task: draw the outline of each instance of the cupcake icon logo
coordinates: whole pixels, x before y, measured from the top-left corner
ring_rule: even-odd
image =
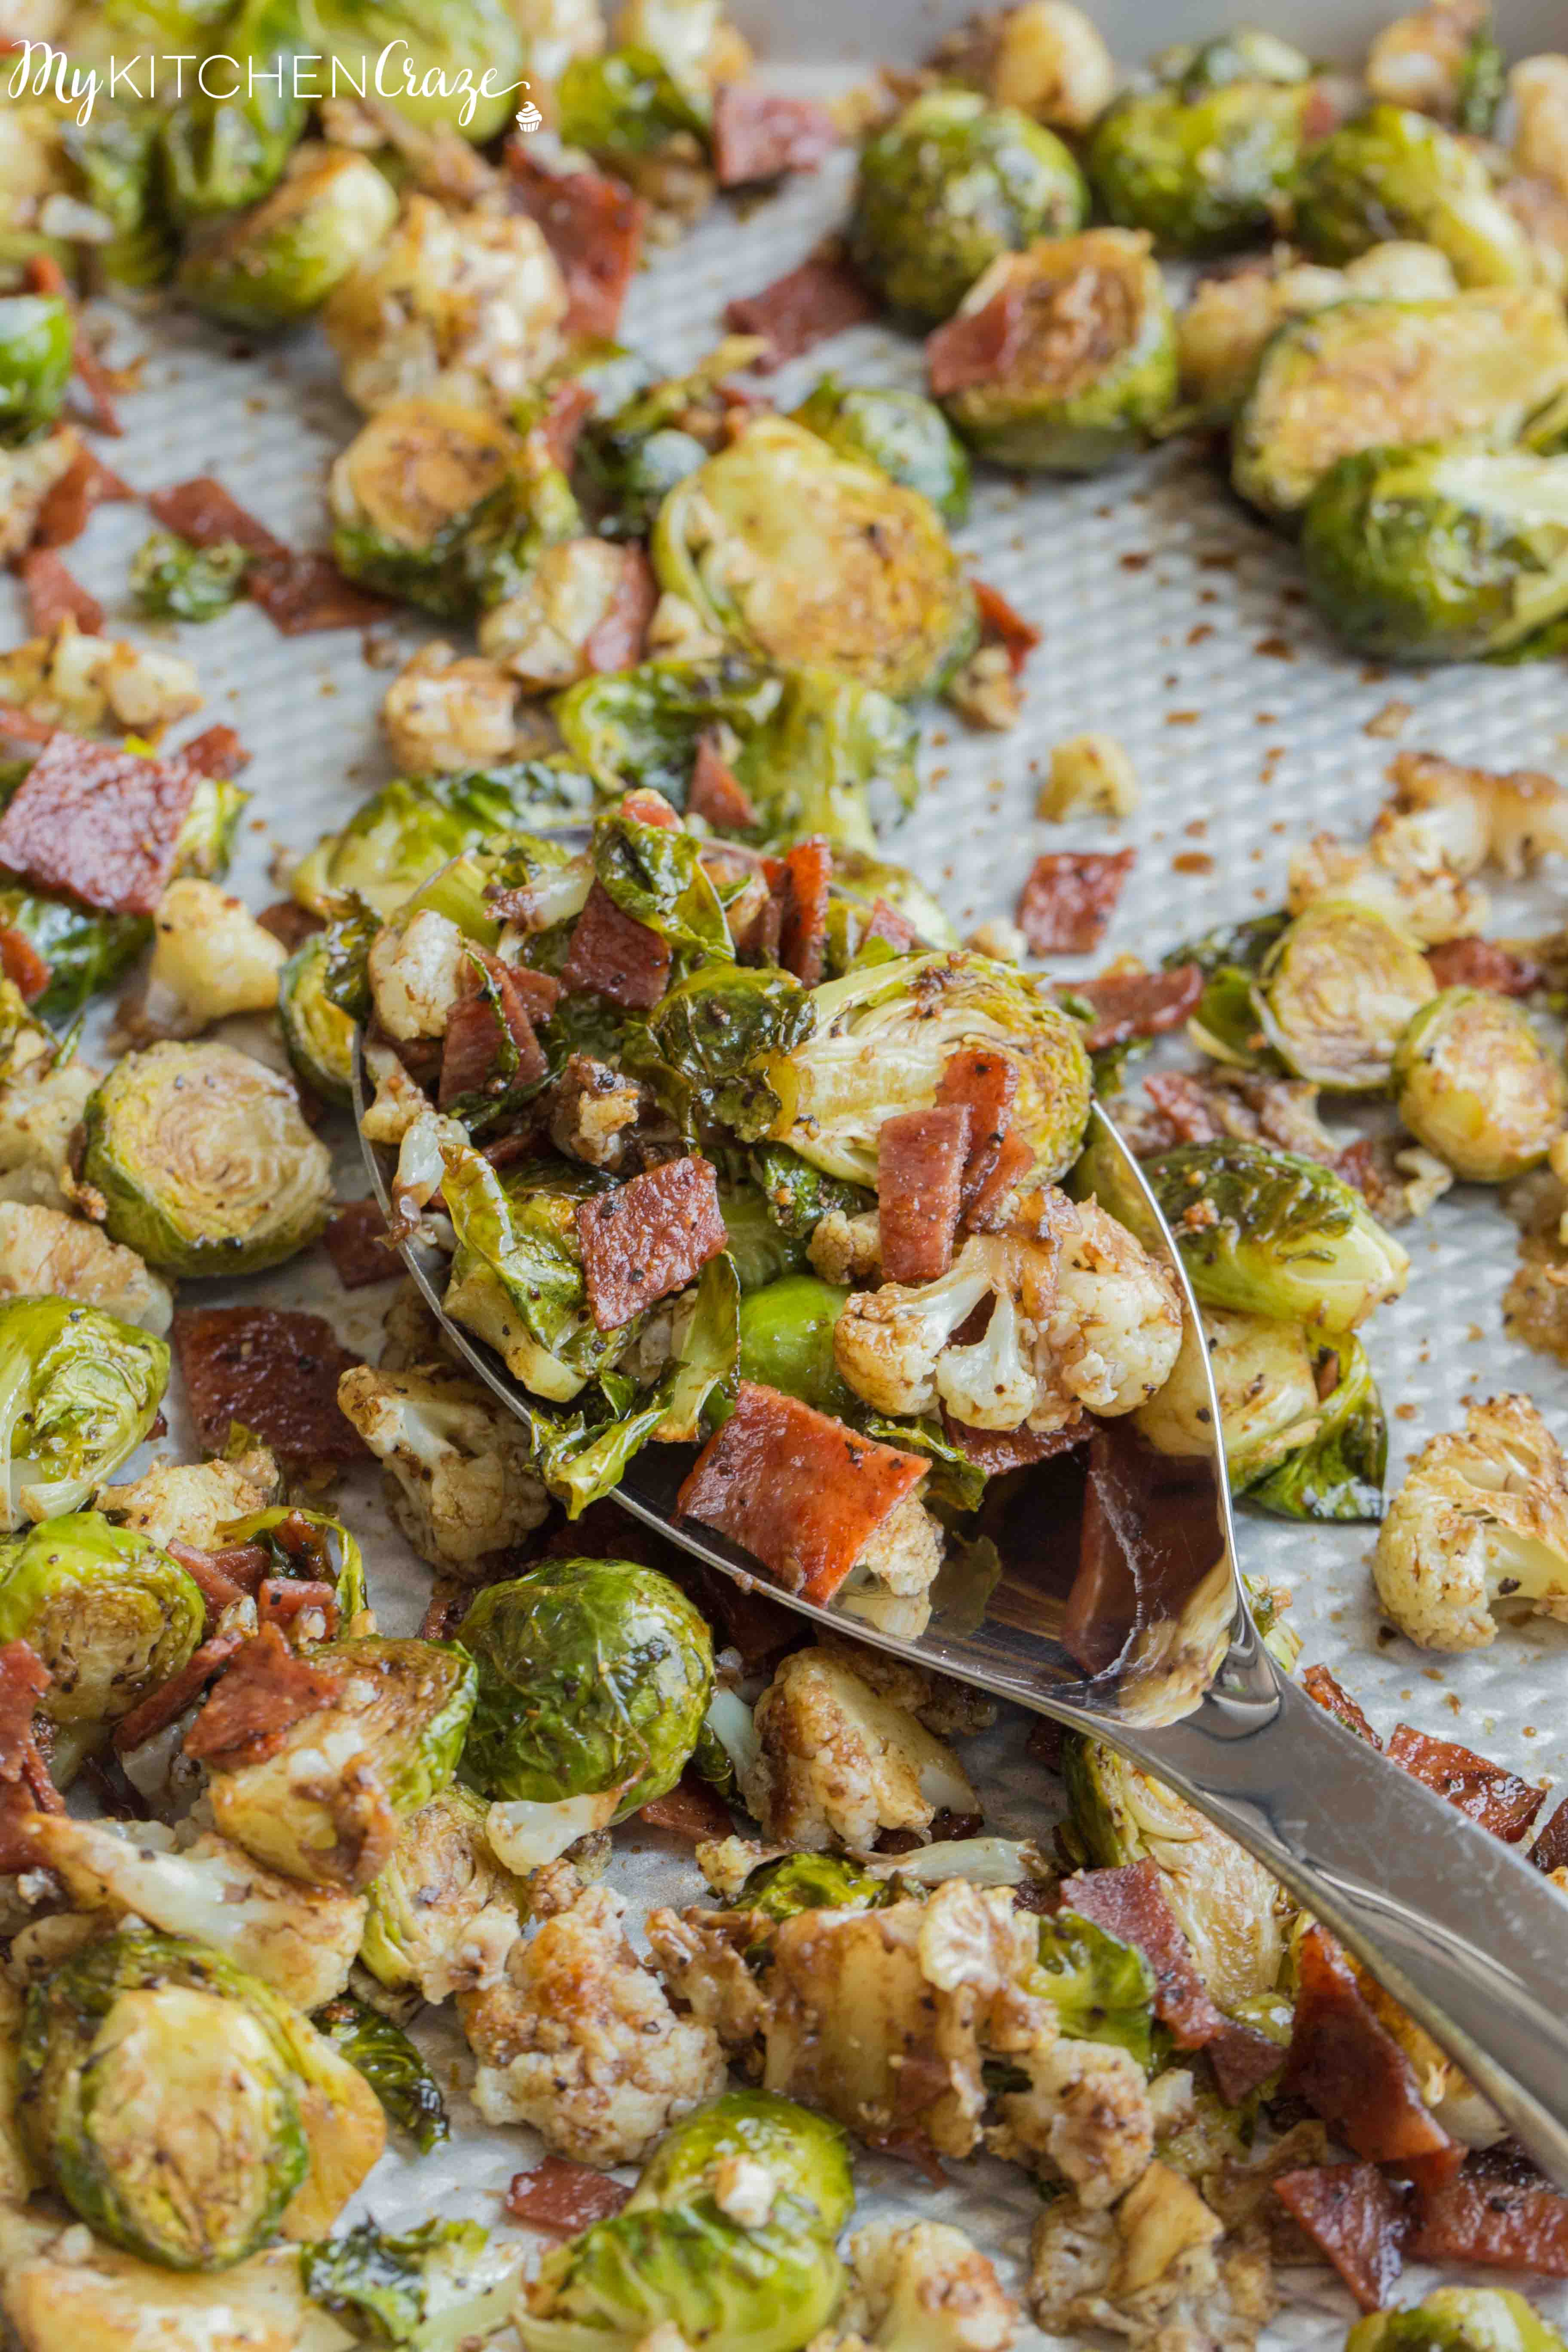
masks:
[[[543,119],[542,111],[532,100],[529,99],[515,114],[514,121],[519,131],[525,133],[535,131],[542,126]]]

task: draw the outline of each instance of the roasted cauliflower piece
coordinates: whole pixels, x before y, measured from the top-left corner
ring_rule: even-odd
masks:
[[[1456,868],[1446,847],[1422,832],[1404,826],[1376,830],[1365,849],[1353,847],[1323,832],[1291,849],[1288,872],[1288,904],[1292,914],[1299,914],[1316,900],[1327,899],[1369,908],[1424,947],[1477,934],[1485,927],[1490,908],[1487,895]]]
[[[1561,194],[1568,194],[1568,56],[1543,54],[1520,60],[1508,74],[1507,88],[1514,116],[1512,159],[1521,174],[1544,182]]]
[[[1143,2068],[1127,2049],[1112,2044],[1064,2038],[1018,2053],[1011,2063],[1028,2076],[1028,2090],[1005,2092],[998,2102],[1003,2121],[985,2135],[992,2152],[1037,2171],[1046,2179],[1073,2180],[1081,2204],[1090,2211],[1110,2205],[1142,2174],[1153,2153],[1154,2125]]]
[[[1532,771],[1497,772],[1463,766],[1432,753],[1411,750],[1395,754],[1388,772],[1394,788],[1393,806],[1395,816],[1421,815],[1432,837],[1441,838],[1457,870],[1468,875],[1483,864],[1496,865],[1510,879],[1531,872],[1544,856],[1568,854],[1568,792],[1549,774]]]
[[[21,554],[30,544],[45,500],[56,483],[73,467],[84,447],[74,428],[63,427],[47,438],[20,447],[0,449],[0,560],[7,561]]]
[[[479,628],[481,653],[530,696],[556,692],[592,674],[596,667],[592,646],[597,630],[616,614],[626,593],[627,551],[602,538],[585,536],[568,539],[542,551],[520,591],[491,607]]]
[[[197,1465],[157,1465],[133,1483],[102,1487],[94,1499],[94,1507],[120,1525],[143,1534],[163,1547],[174,1540],[202,1550],[220,1549],[220,1528],[233,1520],[251,1516],[277,1501],[280,1489],[277,1464],[268,1450],[259,1446],[231,1460],[215,1460]]]
[[[270,1012],[278,1003],[279,977],[288,955],[282,942],[255,920],[241,900],[210,881],[186,877],[172,882],[160,896],[153,920],[153,951],[148,985],[138,1020],[153,1034],[184,1037],[195,1036],[216,1022],[240,1013]]]
[[[391,923],[378,933],[369,955],[369,976],[377,1014],[388,1035],[403,1041],[444,1035],[452,1008],[458,1001],[468,960],[464,936],[455,922],[427,907],[417,911],[404,928]]]
[[[170,1290],[134,1251],[110,1241],[97,1225],[40,1204],[0,1200],[0,1297],[54,1294],[106,1310],[160,1337],[168,1330],[174,1311]]]
[[[1140,790],[1132,759],[1117,738],[1102,732],[1087,732],[1058,741],[1050,751],[1047,778],[1038,795],[1037,814],[1059,823],[1078,814],[1120,816],[1131,814],[1139,804]]]
[[[1103,37],[1092,21],[1068,0],[1023,0],[1023,5],[983,13],[940,44],[933,61],[946,79],[978,88],[994,105],[1012,108],[1057,130],[1076,133],[1089,129],[1109,103],[1116,87],[1116,67]]]
[[[848,2239],[847,2252],[851,2269],[850,2286],[828,2335],[816,2338],[808,2352],[869,2352],[869,2347],[886,2347],[886,2352],[1006,2352],[1016,2340],[1018,2309],[1004,2291],[990,2260],[958,2229],[939,2222],[883,2221],[867,2225]]]
[[[521,2123],[538,2130],[551,2149],[584,2163],[605,2167],[641,2160],[670,2123],[724,2088],[724,2055],[713,2028],[673,2011],[657,1978],[638,1960],[623,1930],[626,1900],[605,1886],[578,1887],[571,1870],[553,1865],[534,1880],[535,1907],[550,1911],[534,1935],[513,1947],[502,1982],[488,1990],[458,1993],[458,2020],[479,2063],[472,2093],[479,2113],[490,2124]]]
[[[511,756],[516,741],[517,684],[497,662],[478,656],[458,656],[449,644],[438,640],[424,646],[405,666],[388,689],[383,704],[382,723],[395,759],[404,773],[416,776],[481,768]]]
[[[40,1058],[0,1084],[0,1199],[64,1209],[75,1204],[77,1196],[70,1163],[71,1140],[87,1101],[100,1083],[99,1074],[74,1058],[59,1066]]]
[[[996,1719],[997,1703],[987,1693],[870,1645],[836,1633],[821,1633],[816,1646],[826,1655],[846,1666],[873,1691],[915,1717],[940,1740],[949,1740],[973,1736],[991,1727]]]
[[[1225,2226],[1191,2184],[1162,2162],[1151,2165],[1112,2210],[1089,2209],[1079,2197],[1058,2197],[1042,2213],[1033,2233],[1028,2298],[1035,2316],[1048,2331],[1068,2333],[1085,2326],[1104,2329],[1160,2352],[1248,2352],[1275,2307],[1269,2257],[1260,2244],[1221,2244]]]
[[[549,1495],[531,1469],[527,1432],[484,1388],[448,1365],[426,1364],[396,1374],[358,1365],[342,1373],[338,1403],[386,1470],[389,1505],[397,1525],[421,1557],[437,1569],[461,1578],[482,1578],[485,1557],[510,1547],[548,1516]]]
[[[1489,1645],[1497,1634],[1493,1604],[1504,1600],[1533,1613],[1568,1621],[1568,1463],[1530,1398],[1512,1392],[1469,1408],[1463,1431],[1433,1436],[1418,1453],[1381,1527],[1373,1559],[1373,1583],[1381,1607],[1400,1631],[1422,1646],[1457,1652]]]
[[[149,735],[203,708],[195,667],[165,647],[139,646],[81,632],[68,614],[48,635],[34,637],[0,657],[0,698],[44,722],[85,734],[130,731]]]
[[[869,1850],[884,1829],[928,1831],[939,1811],[977,1816],[981,1801],[955,1756],[902,1706],[871,1688],[839,1657],[814,1648],[787,1657],[756,1706],[753,1719],[760,1752],[741,1775],[742,1796],[767,1838],[811,1852],[838,1846]]]

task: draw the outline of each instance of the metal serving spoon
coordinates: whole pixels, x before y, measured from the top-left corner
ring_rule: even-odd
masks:
[[[1101,1738],[1172,1786],[1259,1860],[1354,1954],[1454,2058],[1550,2177],[1568,2189],[1568,2020],[1563,2016],[1568,1913],[1563,1895],[1520,1855],[1340,1725],[1277,1668],[1258,1634],[1238,1574],[1218,1409],[1197,1310],[1176,1246],[1137,1164],[1109,1117],[1097,1108],[1079,1179],[1171,1269],[1182,1289],[1187,1346],[1209,1398],[1211,1445],[1204,1456],[1152,1456],[1122,1423],[1103,1423],[1110,1454],[1097,1543],[1081,1543],[1084,1505],[1051,1462],[1028,1475],[997,1527],[1003,1570],[979,1614],[971,1594],[912,1641],[889,1636],[839,1606],[801,1601],[723,1535],[679,1513],[675,1500],[691,1450],[657,1444],[642,1449],[615,1494],[621,1507],[704,1562],[810,1618]],[[445,1315],[429,1251],[407,1244],[404,1260],[451,1344],[503,1402],[521,1412],[522,1392],[498,1358]],[[384,1212],[395,1155],[363,1143],[373,1183]],[[354,1075],[356,1117],[369,1098],[357,1047]]]

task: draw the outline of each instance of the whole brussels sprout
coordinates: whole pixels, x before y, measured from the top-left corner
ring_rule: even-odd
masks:
[[[1296,188],[1295,236],[1314,258],[1331,263],[1348,262],[1377,243],[1400,238],[1430,245],[1447,256],[1461,287],[1530,286],[1537,273],[1525,230],[1494,189],[1492,175],[1478,150],[1424,114],[1390,104],[1379,104],[1335,131],[1305,159]]]
[[[1541,1162],[1564,1122],[1568,1096],[1562,1065],[1516,1003],[1490,991],[1455,986],[1435,995],[1411,1020],[1394,1052],[1393,1075],[1396,1105],[1404,1125],[1466,1181],[1504,1183]]]
[[[543,761],[527,761],[486,769],[397,779],[382,787],[359,807],[340,832],[324,835],[290,877],[290,892],[302,906],[323,915],[334,914],[342,897],[352,895],[383,916],[391,916],[415,890],[455,856],[493,835],[564,822],[581,812],[591,793],[589,779],[568,767]]]
[[[942,88],[923,94],[868,142],[862,154],[847,240],[857,270],[893,310],[917,320],[934,323],[951,316],[970,287],[999,253],[1019,250],[1037,236],[1075,231],[1088,216],[1088,191],[1071,152],[1051,132],[1012,108],[990,107],[976,94]]]
[[[378,1982],[395,1991],[416,1987],[427,2000],[439,2000],[475,1980],[475,1952],[483,1953],[485,1928],[512,1925],[527,1912],[527,1885],[497,1861],[485,1838],[486,1804],[468,1789],[454,1782],[404,1822],[393,1857],[371,1885],[360,1958]]]
[[[37,439],[53,426],[63,404],[72,368],[73,331],[69,311],[62,298],[43,294],[18,294],[0,298],[0,444],[14,447]]]
[[[711,101],[685,77],[678,77],[651,47],[635,45],[617,47],[598,55],[574,57],[560,77],[556,95],[559,127],[563,141],[613,164],[658,153],[678,140],[695,141],[707,151]]]
[[[476,1598],[458,1633],[479,1666],[479,1693],[463,1759],[463,1778],[491,1799],[549,1806],[586,1795],[617,1794],[612,1820],[623,1819],[675,1785],[698,1739],[712,1685],[711,1639],[706,1622],[676,1585],[655,1570],[618,1560],[550,1560],[516,1580],[488,1587]]]
[[[1339,1092],[1374,1092],[1387,1086],[1397,1044],[1418,1010],[1437,992],[1428,964],[1408,937],[1370,908],[1351,899],[1315,898],[1289,925],[1264,960],[1252,992],[1261,1033],[1294,1075]]]
[[[1352,2326],[1346,2339],[1346,2352],[1563,2352],[1563,2337],[1521,2294],[1499,2288],[1438,2287],[1412,2306],[1373,2312]]]
[[[304,127],[310,101],[295,93],[294,58],[311,50],[300,0],[239,0],[212,35],[202,70],[167,115],[162,130],[163,182],[169,206],[181,228],[258,203],[278,181]],[[204,85],[211,77],[218,86],[211,96]]]
[[[458,131],[476,145],[489,142],[512,116],[512,91],[525,84],[524,13],[502,0],[312,0],[312,23],[326,58],[325,84],[342,90],[366,91],[384,99],[417,125]]]
[[[357,1539],[341,1521],[321,1512],[282,1503],[222,1524],[216,1531],[219,1549],[258,1547],[268,1555],[268,1578],[328,1583],[335,1592],[340,1626],[344,1627],[368,1605],[363,1557]]]
[[[170,1359],[167,1343],[107,1312],[53,1297],[0,1299],[0,1434],[7,1479],[4,1522],[7,1528],[74,1512],[142,1443],[154,1421],[168,1381]]]
[[[248,551],[232,541],[200,549],[173,532],[161,530],[151,534],[132,561],[130,581],[132,598],[139,610],[150,616],[205,624],[231,608],[240,594],[251,560]]]
[[[857,1401],[836,1366],[832,1331],[849,1292],[847,1287],[825,1282],[809,1274],[798,1272],[752,1292],[741,1302],[741,1377],[795,1396],[817,1410],[842,1418],[854,1416]]]
[[[816,433],[846,457],[879,467],[889,478],[926,497],[949,526],[963,523],[970,505],[971,472],[967,453],[936,404],[919,394],[892,388],[847,385],[831,374],[823,377],[793,415],[795,421]]]
[[[184,1665],[202,1637],[205,1612],[201,1592],[189,1573],[144,1535],[114,1526],[97,1512],[78,1512],[43,1521],[0,1547],[0,1642],[26,1640],[49,1669],[52,1680],[41,1706],[55,1723],[96,1726],[112,1724]]]
[[[1161,87],[1130,91],[1105,110],[1089,135],[1084,163],[1092,189],[1115,226],[1148,231],[1162,252],[1198,257],[1218,254],[1265,237],[1281,223],[1317,98],[1308,61],[1288,45],[1243,34],[1197,50],[1172,54]]]
[[[178,272],[178,290],[204,315],[243,332],[261,333],[294,325],[310,316],[378,244],[396,217],[397,201],[388,180],[371,160],[350,150],[308,141],[296,149],[278,186],[255,208],[216,224],[188,246]]]
[[[891,483],[879,470],[841,457],[816,435],[781,416],[762,415],[666,497],[650,550],[661,588],[686,600],[713,631],[769,664],[787,668],[821,663],[900,699],[938,690],[973,649],[978,635],[973,597],[933,507],[919,494]]]
[[[721,2168],[742,2157],[764,2167],[774,2178],[776,2194],[786,2195],[810,2211],[813,2230],[836,2238],[853,2211],[854,2188],[845,2132],[836,2122],[775,2095],[752,2090],[728,2093],[685,2118],[665,2137],[645,2165],[626,2210],[674,2210],[714,2186]]]
[[[323,931],[306,938],[286,961],[279,976],[279,1020],[289,1062],[298,1077],[321,1100],[346,1109],[353,1104],[353,1057],[356,1024],[327,993],[327,984],[333,964],[333,947]]]
[[[1146,234],[1111,228],[1034,245],[1022,254],[999,257],[968,293],[958,315],[982,311],[994,302],[1019,304],[1021,331],[997,373],[948,394],[942,404],[966,442],[995,464],[1029,469],[1088,474],[1130,453],[1173,406],[1178,386],[1174,319]]]

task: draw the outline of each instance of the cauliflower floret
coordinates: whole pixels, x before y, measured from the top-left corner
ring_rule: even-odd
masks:
[[[637,1083],[585,1053],[572,1054],[552,1092],[551,1139],[559,1150],[591,1166],[614,1171],[621,1165],[642,1107],[643,1094]]]
[[[1110,102],[1118,80],[1115,65],[1102,35],[1087,16],[1065,0],[1024,0],[1024,5],[1009,9],[996,21],[984,76],[984,89],[993,104],[1014,107],[1053,127],[1072,131],[1086,131]]]
[[[1314,898],[1328,898],[1365,905],[1424,946],[1478,933],[1487,922],[1490,908],[1486,894],[1468,882],[1438,845],[1415,837],[1406,829],[1397,834],[1387,828],[1365,849],[1355,849],[1328,834],[1318,834],[1290,852],[1288,873],[1288,903],[1291,914],[1300,914]]]
[[[1435,754],[1414,751],[1399,752],[1391,763],[1388,774],[1395,788],[1393,806],[1397,814],[1422,814],[1434,835],[1439,832],[1457,871],[1468,875],[1484,863],[1495,864],[1510,879],[1527,873],[1547,854],[1568,854],[1568,793],[1551,775],[1532,771],[1498,772],[1460,766]]]
[[[1005,918],[992,918],[983,922],[968,934],[964,943],[969,948],[995,961],[1017,963],[1023,961],[1027,951],[1027,941],[1019,925]]]
[[[818,1635],[818,1650],[848,1668],[873,1691],[916,1717],[936,1737],[942,1739],[973,1736],[992,1727],[996,1718],[997,1704],[987,1693],[868,1644],[835,1633]]]
[[[170,1328],[174,1305],[168,1287],[131,1248],[113,1243],[96,1225],[37,1203],[0,1201],[0,1297],[56,1295],[106,1310],[160,1337]]]
[[[1031,2249],[1030,2305],[1042,2327],[1068,2335],[1084,2327],[1104,2328],[1158,2352],[1249,2352],[1275,2306],[1269,2260],[1261,2244],[1220,2245],[1224,2225],[1190,2184],[1164,2164],[1152,2163],[1113,2210],[1088,2209],[1079,2197],[1059,2197],[1047,2205],[1036,2225]]]
[[[876,1211],[851,1215],[840,1209],[831,1209],[819,1219],[807,1240],[807,1255],[814,1271],[825,1281],[838,1285],[873,1280],[880,1272],[880,1236],[879,1217]]]
[[[472,2095],[486,2122],[531,2124],[552,2150],[585,2163],[605,2167],[641,2160],[669,2124],[721,2090],[727,2075],[722,2050],[711,2026],[675,2015],[657,1978],[639,1962],[622,1929],[626,1901],[605,1885],[585,1888],[511,1951],[504,1981],[491,1989],[458,1994],[459,2021],[479,2063]]]
[[[365,1068],[376,1089],[362,1122],[362,1132],[368,1140],[387,1144],[400,1144],[411,1126],[430,1108],[428,1098],[392,1048],[381,1041],[371,1039],[363,1046]]]
[[[841,1659],[814,1648],[787,1657],[757,1703],[753,1719],[760,1753],[741,1777],[742,1796],[767,1837],[812,1852],[837,1845],[868,1850],[884,1829],[928,1830],[938,1811],[978,1815],[980,1801],[956,1757],[910,1713],[868,1687]]]
[[[1109,2206],[1144,2172],[1153,2152],[1154,2125],[1144,2072],[1128,2051],[1113,2045],[1064,2039],[1024,2052],[1015,2062],[1030,2079],[1027,2091],[1005,2093],[999,2101],[1002,2122],[987,2133],[987,2143],[995,2155],[1071,2181],[1087,2210]]]
[[[482,1576],[485,1557],[515,1543],[548,1515],[548,1495],[531,1467],[527,1432],[485,1390],[451,1367],[427,1364],[395,1374],[361,1365],[343,1372],[337,1390],[340,1407],[386,1470],[391,1516],[422,1559],[460,1577]]]
[[[1507,88],[1514,120],[1512,159],[1521,173],[1546,182],[1562,194],[1568,194],[1568,56],[1544,54],[1521,60],[1509,72]]]
[[[403,1040],[444,1036],[451,1010],[458,1000],[468,959],[464,935],[454,922],[430,908],[421,908],[404,928],[391,923],[379,930],[369,953],[369,976],[377,1015],[389,1036]]]
[[[1103,732],[1087,732],[1065,740],[1051,748],[1047,778],[1039,793],[1037,814],[1043,818],[1059,822],[1079,814],[1120,817],[1131,814],[1139,804],[1140,793],[1136,772],[1131,757],[1118,739]]]
[[[1533,1612],[1568,1621],[1568,1464],[1530,1398],[1515,1392],[1470,1408],[1462,1433],[1443,1433],[1429,1440],[1416,1456],[1381,1527],[1372,1564],[1379,1604],[1404,1633],[1423,1646],[1457,1651],[1490,1644],[1498,1630],[1490,1606],[1500,1599],[1531,1606]]]
[[[627,551],[598,537],[581,537],[562,542],[543,551],[519,593],[491,608],[479,625],[480,652],[531,695],[560,690],[592,674],[595,667],[589,649],[596,631],[615,613],[625,595],[628,581]]]
[[[425,646],[408,661],[389,688],[383,705],[382,722],[396,761],[406,774],[418,775],[480,768],[510,756],[516,740],[517,687],[496,662],[478,656],[457,657],[451,645],[437,640]]]
[[[528,67],[532,77],[552,85],[574,58],[598,56],[605,47],[606,28],[598,0],[510,0],[510,13],[521,26],[528,46]],[[629,36],[620,36],[622,45],[631,45]]]
[[[1003,2290],[991,2262],[956,2227],[928,2221],[901,2223],[883,2220],[858,2231],[847,2244],[852,2281],[831,2331],[814,2339],[808,2352],[854,2352],[854,2347],[886,2347],[888,2352],[1007,2352],[1016,2338],[1017,2308]]]
[[[35,637],[0,657],[0,699],[16,704],[38,719],[82,733],[135,731],[147,734],[201,709],[204,701],[192,664],[162,647],[147,647],[82,633],[73,616],[66,615],[50,634]]]
[[[566,303],[565,283],[540,228],[525,215],[476,210],[448,211],[430,197],[415,194],[392,234],[335,292],[323,312],[323,325],[342,363],[343,390],[367,414],[408,398],[433,398],[504,413],[560,355]]]
[[[279,976],[288,954],[283,943],[254,919],[241,900],[207,880],[189,877],[174,880],[162,893],[154,915],[154,941],[148,986],[138,1021],[159,1036],[192,1036],[216,1022],[237,1014],[271,1011],[278,1002]]]
[[[1343,275],[1348,289],[1357,295],[1405,300],[1450,299],[1458,289],[1453,268],[1447,255],[1433,246],[1413,240],[1392,240],[1374,246],[1345,265]]]
[[[393,1855],[370,1892],[370,1916],[361,1957],[379,1983],[395,1992],[415,1988],[426,2001],[440,2003],[458,1990],[474,1991],[500,1983],[528,1903],[528,1888],[498,1861],[485,1834],[486,1808],[480,1800],[454,1784],[403,1822]]]
[[[1150,1258],[1135,1237],[1092,1200],[1078,1204],[1078,1231],[1068,1234],[1062,1244],[1056,1307],[1044,1330],[1058,1384],[1074,1402],[1103,1416],[1126,1414],[1156,1392],[1173,1370],[1181,1342],[1182,1319],[1178,1291],[1172,1275]]]
[[[280,1483],[277,1465],[268,1449],[260,1446],[232,1460],[213,1460],[198,1465],[158,1465],[132,1484],[103,1486],[95,1497],[94,1507],[121,1525],[143,1534],[161,1546],[176,1540],[199,1550],[220,1549],[219,1530],[228,1523],[268,1507],[279,1497]]]
[[[75,1196],[69,1165],[70,1142],[88,1098],[100,1084],[100,1075],[74,1058],[62,1066],[47,1067],[32,1065],[0,1086],[0,1199],[61,1208],[70,1205]]]
[[[1000,643],[983,643],[949,680],[943,691],[947,699],[970,723],[994,731],[1007,731],[1018,723],[1024,706],[1024,691],[1007,647]]]
[[[0,560],[7,561],[22,553],[31,542],[38,517],[48,492],[81,456],[83,445],[74,428],[67,426],[42,440],[16,449],[0,449]]]
[[[1363,73],[1367,87],[1374,100],[1452,122],[1458,115],[1472,45],[1477,35],[1488,29],[1490,11],[1487,0],[1432,0],[1432,4],[1386,24],[1373,41]]]

